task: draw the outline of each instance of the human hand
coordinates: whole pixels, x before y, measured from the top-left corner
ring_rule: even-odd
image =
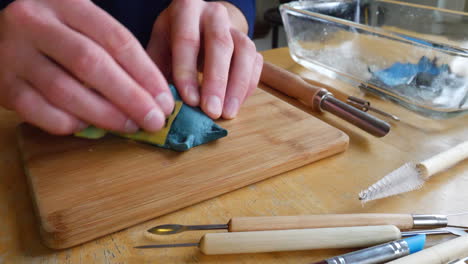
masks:
[[[172,112],[174,102],[166,81],[164,77],[138,42],[128,30],[109,15],[89,1],[83,0],[16,0],[0,13],[0,105],[15,111],[26,121],[54,134],[69,134],[86,127],[87,122],[106,129],[130,133],[137,131],[139,127],[149,131],[156,131],[163,127],[166,116]]]
[[[253,91],[257,87],[263,63],[263,57],[256,52],[255,44],[246,35],[247,24],[243,15],[237,8],[225,2],[205,2],[201,0],[174,0],[168,8],[162,12],[155,23],[151,40],[147,48],[148,53],[168,79],[172,78],[183,100],[188,104],[194,106],[200,106],[210,117],[215,119],[221,117],[229,119],[233,118],[237,115],[240,106]],[[201,90],[198,89],[198,67],[202,67],[203,79]]]

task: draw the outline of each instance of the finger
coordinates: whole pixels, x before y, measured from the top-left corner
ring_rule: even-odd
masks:
[[[171,79],[172,71],[172,58],[170,44],[169,46],[170,39],[169,35],[170,29],[169,17],[168,12],[164,11],[165,12],[161,13],[153,27],[152,36],[147,47],[147,52],[150,57],[158,67],[163,74],[167,80]]]
[[[105,49],[132,78],[153,96],[166,115],[170,114],[174,106],[174,102],[166,81],[162,74],[151,60],[136,38],[132,34],[132,33],[106,12],[95,5],[90,1],[69,1],[55,0],[59,9],[59,15],[66,25],[83,34],[92,39]]]
[[[254,91],[258,88],[258,86],[260,79],[261,74],[263,67],[263,57],[260,53],[256,53],[256,58],[255,63],[253,68],[248,91],[246,95],[243,100],[243,102],[250,96],[252,95]]]
[[[39,50],[69,71],[82,82],[89,86],[94,88],[126,114],[141,127],[149,131],[158,131],[163,127],[165,119],[164,115],[160,108],[155,102],[150,94],[131,78],[115,61],[112,57],[93,41],[63,25],[57,20],[51,19],[47,16],[40,22],[24,24],[33,34],[32,39]]]
[[[230,23],[228,19],[228,15],[225,7],[218,3],[210,3],[210,7],[203,16],[203,22],[205,52],[202,91],[201,107],[211,118],[215,119],[219,118],[222,113],[223,105],[228,78],[231,59],[234,45],[230,32]]]
[[[82,130],[86,127],[86,124],[69,114],[51,105],[25,81],[17,79],[10,87],[10,99],[16,112],[27,122],[36,126],[50,133],[60,135],[65,135]]]
[[[198,106],[200,102],[200,97],[198,89],[198,81],[197,60],[200,47],[200,24],[199,20],[201,12],[201,1],[185,0],[174,1],[169,10],[170,21],[171,25],[171,32],[170,37],[172,45],[172,54],[173,78],[176,86],[180,92],[182,99],[188,104],[192,106]]]
[[[28,80],[33,86],[37,88],[45,99],[53,105],[70,113],[84,121],[109,130],[131,133],[138,131],[138,126],[118,109],[103,98],[89,89],[85,87],[47,58],[36,52],[31,52],[28,57],[28,65],[22,71],[22,75],[23,79]]]
[[[252,75],[252,71],[255,64],[256,56],[256,49],[254,43],[244,34],[236,30],[231,29],[231,34],[234,44],[234,50],[226,92],[226,96],[224,102],[223,114],[221,115],[226,119],[232,119],[237,115],[239,108],[245,97],[250,87],[250,76]]]
[[[15,78],[14,74],[4,71],[0,71],[0,87],[1,91],[0,102],[0,106],[1,106],[9,110],[14,110],[14,107],[11,100],[9,99],[13,97],[13,96],[9,94],[11,93],[9,87],[10,87],[12,82]]]

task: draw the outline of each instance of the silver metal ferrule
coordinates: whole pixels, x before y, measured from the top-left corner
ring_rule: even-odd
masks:
[[[391,128],[390,124],[356,108],[341,101],[337,99],[331,94],[325,90],[320,90],[316,95],[314,99],[319,101],[314,101],[314,106],[317,107],[317,102],[319,102],[318,106],[319,110],[317,111],[326,111],[344,120],[377,137],[381,137],[385,136],[389,132]]]
[[[313,105],[318,107],[317,111],[318,109],[321,113],[322,112],[326,111],[322,108],[322,101],[328,97],[329,96],[334,96],[330,92],[324,89],[320,89],[317,93],[313,99]]]
[[[409,244],[404,240],[396,241],[353,252],[343,255],[331,258],[325,261],[329,264],[350,264],[354,263],[367,264],[384,263],[410,254]]]
[[[412,215],[413,219],[413,227],[414,229],[423,228],[431,228],[446,227],[448,224],[448,220],[447,216],[443,215]]]

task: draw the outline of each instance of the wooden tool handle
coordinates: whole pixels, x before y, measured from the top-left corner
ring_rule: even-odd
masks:
[[[440,172],[453,166],[464,159],[468,158],[468,140],[450,149],[436,155],[424,161],[417,164],[418,168],[421,171],[421,175],[426,179]]]
[[[242,217],[232,218],[229,223],[229,231],[232,232],[255,231],[268,230],[302,229],[311,228],[337,227],[354,226],[385,225],[394,225],[401,229],[409,229],[413,228],[413,217],[408,214],[327,214],[323,215],[281,216],[253,217]]]
[[[316,95],[322,88],[312,85],[303,80],[301,77],[282,68],[274,65],[268,62],[264,62],[263,69],[261,75],[261,81],[270,87],[283,93],[287,95],[295,98],[300,100],[318,111],[319,107],[316,102],[313,101]]]
[[[395,264],[411,264],[415,263],[434,264],[444,264],[454,259],[459,258],[465,257],[468,253],[468,234],[437,245],[433,246],[429,248],[413,254],[393,261],[388,263]]]
[[[321,249],[336,248],[348,248],[365,247],[383,243],[401,238],[400,230],[394,226],[390,225],[386,226],[348,227],[315,229],[285,230],[244,232],[224,233],[213,233],[207,234],[200,240],[200,248],[202,252],[208,255],[221,254],[251,253],[266,252],[287,251]]]

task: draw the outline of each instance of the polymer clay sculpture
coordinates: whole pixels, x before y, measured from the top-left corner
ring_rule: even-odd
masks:
[[[407,63],[400,63],[398,62],[394,64],[389,68],[379,71],[371,72],[376,79],[383,83],[387,86],[391,87],[401,85],[408,85],[415,81],[419,84],[418,80],[419,81],[423,81],[426,85],[432,82],[432,80],[444,73],[449,73],[450,71],[449,67],[446,63],[438,67],[435,59],[431,61],[428,57],[423,56],[417,64]]]
[[[372,75],[372,79],[368,82],[375,84],[380,87],[398,94],[415,102],[434,107],[441,107],[449,109],[461,109],[466,107],[468,103],[468,87],[466,77],[460,76],[453,72],[448,64],[437,65],[437,58],[431,59],[423,56],[416,64],[395,62],[390,68],[373,72],[369,69]],[[411,105],[406,104],[409,108],[418,110]]]
[[[75,133],[75,136],[92,139],[97,139],[101,138],[110,132],[110,133],[137,141],[146,143],[160,147],[170,149],[177,151],[186,151],[194,147],[226,136],[228,132],[214,122],[198,108],[189,106],[183,103],[174,86],[170,84],[170,88],[176,102],[175,107],[173,112],[166,121],[166,126],[161,130],[154,133],[150,133],[143,131],[139,131],[133,134],[127,134],[109,131],[91,126],[82,131]]]

